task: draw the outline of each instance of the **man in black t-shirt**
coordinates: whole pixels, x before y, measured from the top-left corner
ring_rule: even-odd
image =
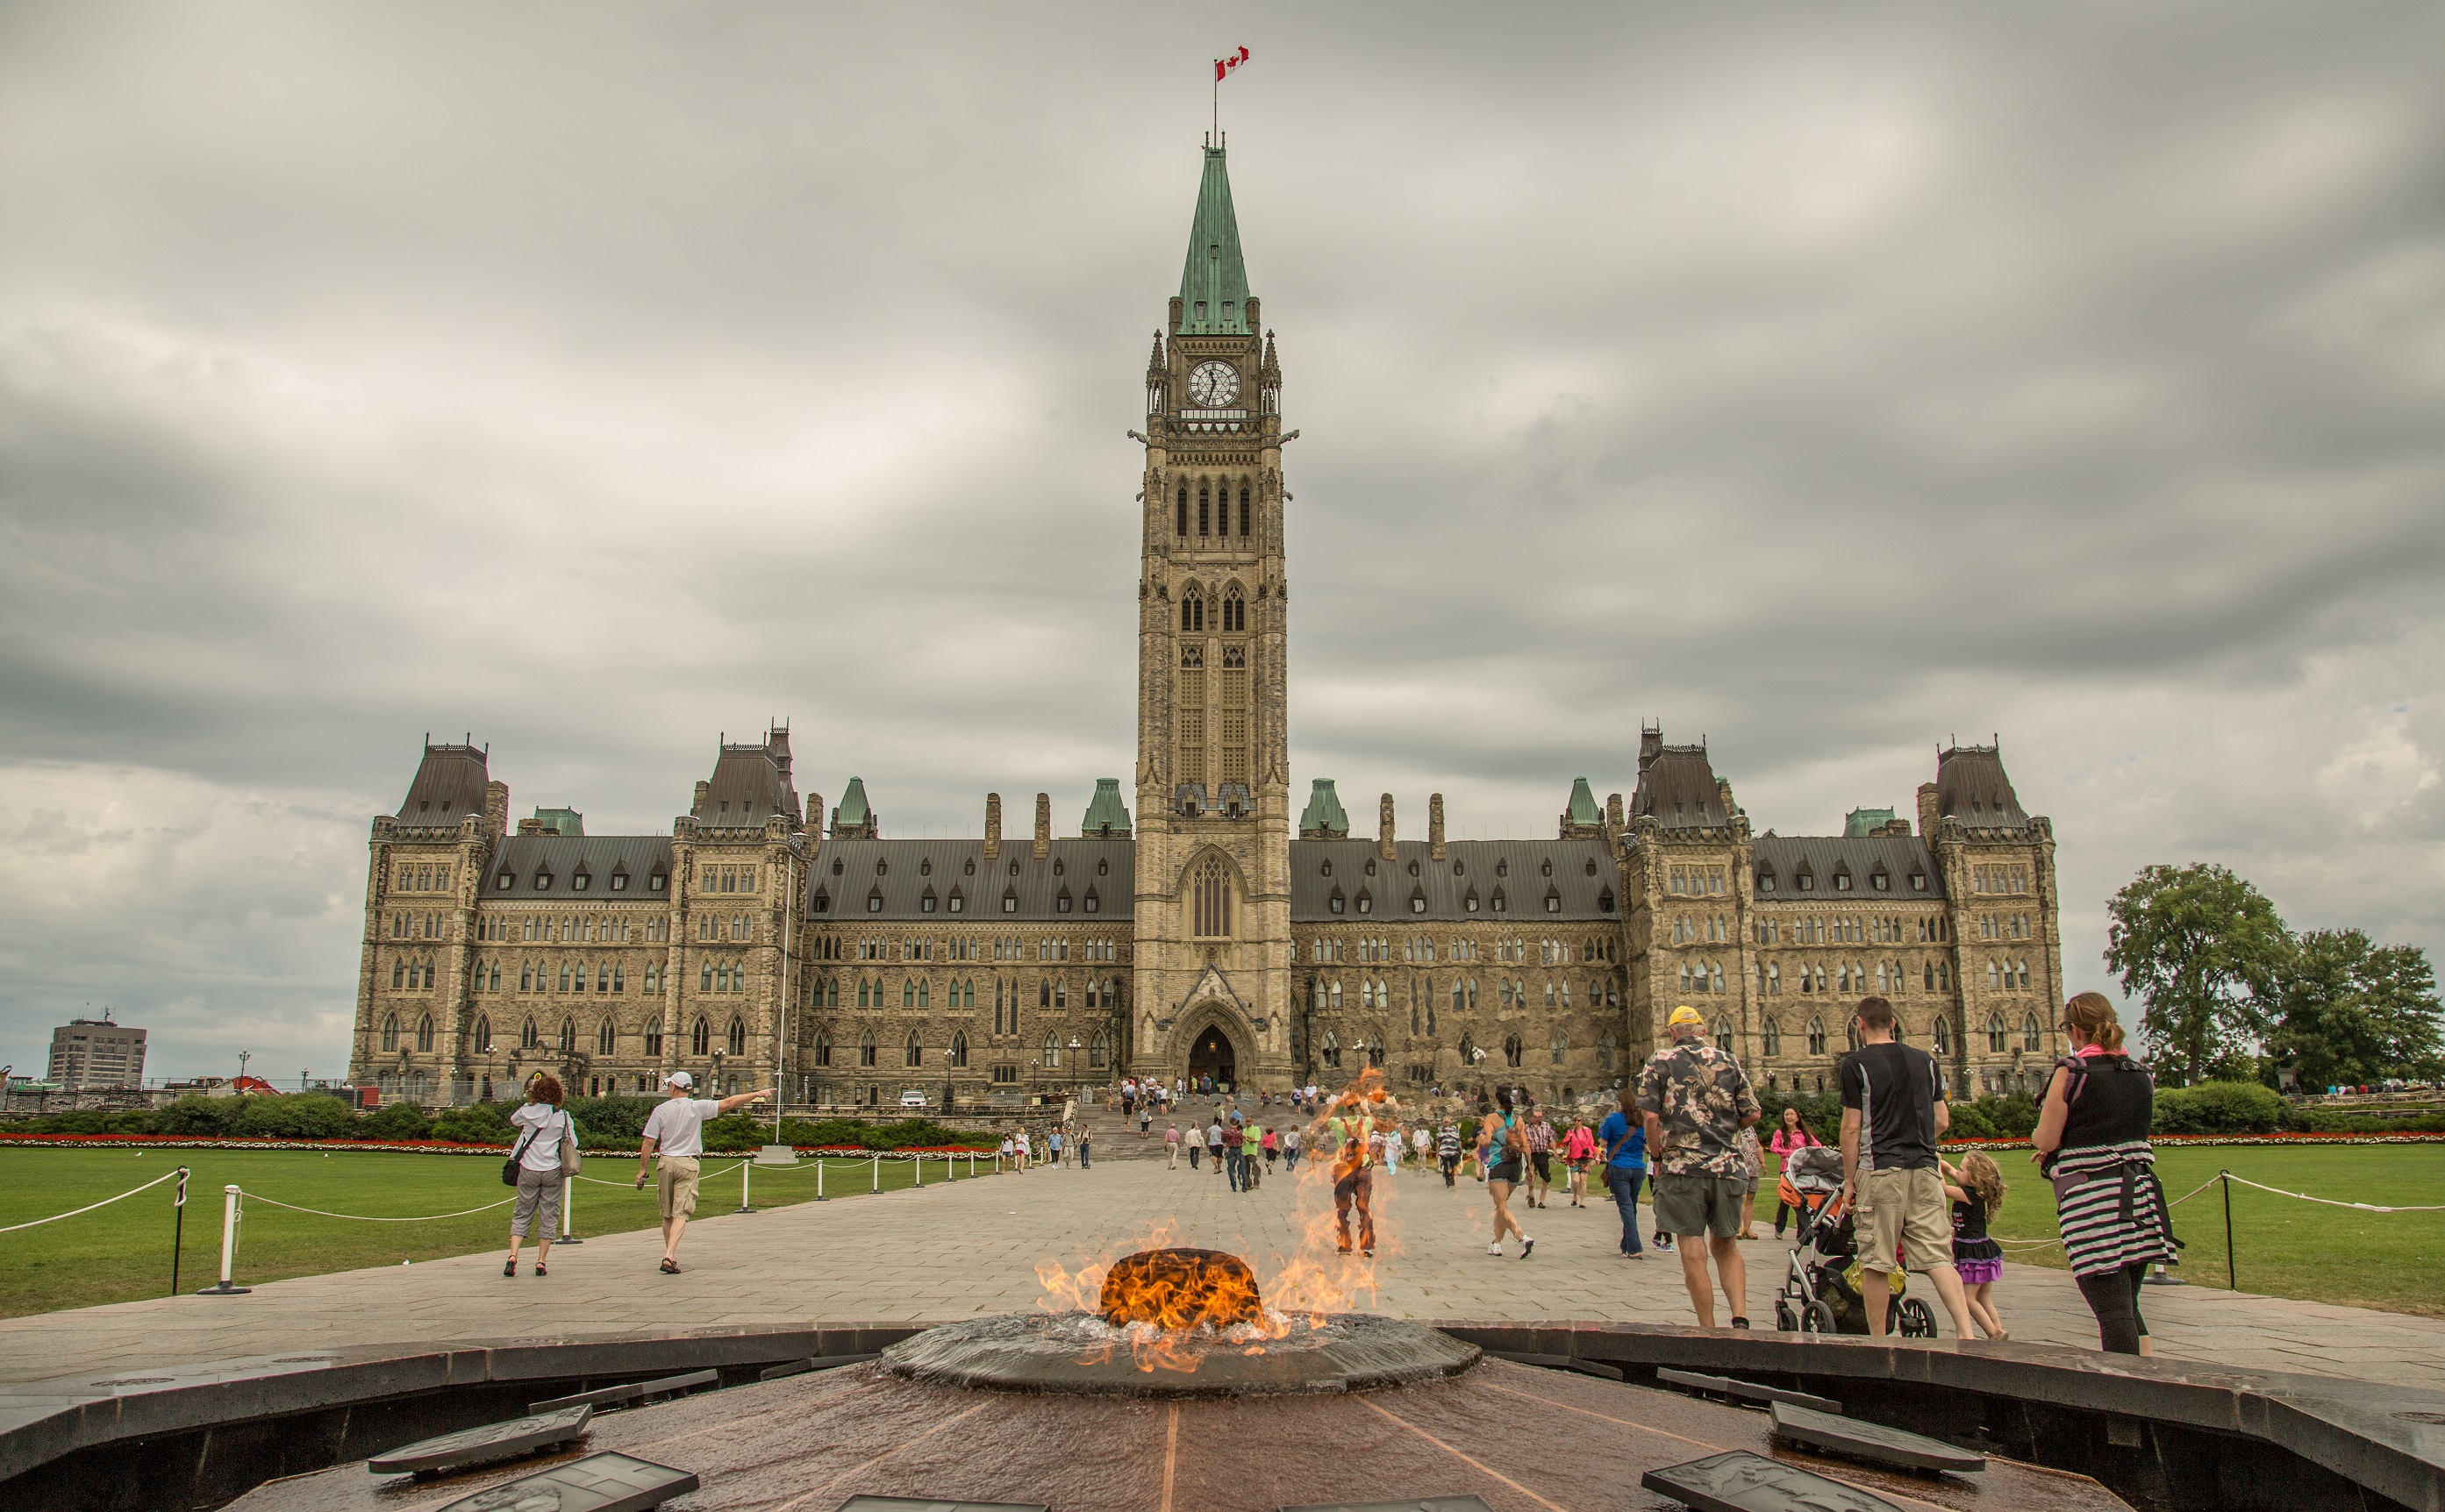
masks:
[[[1856,1228],[1862,1278],[1863,1309],[1871,1335],[1884,1335],[1892,1269],[1899,1253],[1908,1269],[1927,1274],[1952,1317],[1957,1338],[1975,1337],[1965,1297],[1951,1259],[1950,1217],[1934,1142],[1950,1125],[1949,1109],[1940,1094],[1934,1062],[1928,1053],[1894,1042],[1894,1013],[1887,999],[1873,995],[1860,1000],[1856,1017],[1863,1047],[1844,1057],[1838,1070],[1843,1111],[1840,1136],[1848,1200],[1856,1204]]]

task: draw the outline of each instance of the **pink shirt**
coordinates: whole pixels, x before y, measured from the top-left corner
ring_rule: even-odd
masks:
[[[1574,1161],[1591,1159],[1596,1147],[1595,1135],[1583,1126],[1570,1131],[1565,1141],[1565,1152],[1567,1158]]]
[[[1787,1131],[1779,1128],[1773,1134],[1768,1147],[1778,1155],[1787,1154],[1803,1148],[1820,1146],[1822,1142],[1811,1135],[1804,1128],[1795,1131]]]

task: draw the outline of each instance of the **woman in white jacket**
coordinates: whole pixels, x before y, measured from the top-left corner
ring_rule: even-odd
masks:
[[[547,1276],[546,1260],[560,1220],[562,1145],[564,1136],[574,1131],[569,1114],[562,1108],[563,1088],[556,1078],[547,1073],[538,1074],[530,1082],[526,1102],[512,1113],[510,1121],[517,1132],[514,1149],[518,1169],[508,1260],[503,1276],[515,1277],[519,1248],[540,1217],[533,1275]]]

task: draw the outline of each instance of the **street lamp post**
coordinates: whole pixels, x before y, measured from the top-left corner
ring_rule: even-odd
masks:
[[[239,1081],[241,1085],[238,1090],[242,1095],[243,1090],[242,1085],[247,1073],[247,1065],[251,1058],[251,1051],[242,1049],[239,1053],[241,1067]]]

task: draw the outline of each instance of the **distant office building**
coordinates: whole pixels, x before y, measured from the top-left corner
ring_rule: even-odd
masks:
[[[67,1092],[87,1088],[136,1087],[142,1085],[146,1030],[114,1024],[106,1014],[100,1019],[79,1018],[54,1030],[47,1079]]]

